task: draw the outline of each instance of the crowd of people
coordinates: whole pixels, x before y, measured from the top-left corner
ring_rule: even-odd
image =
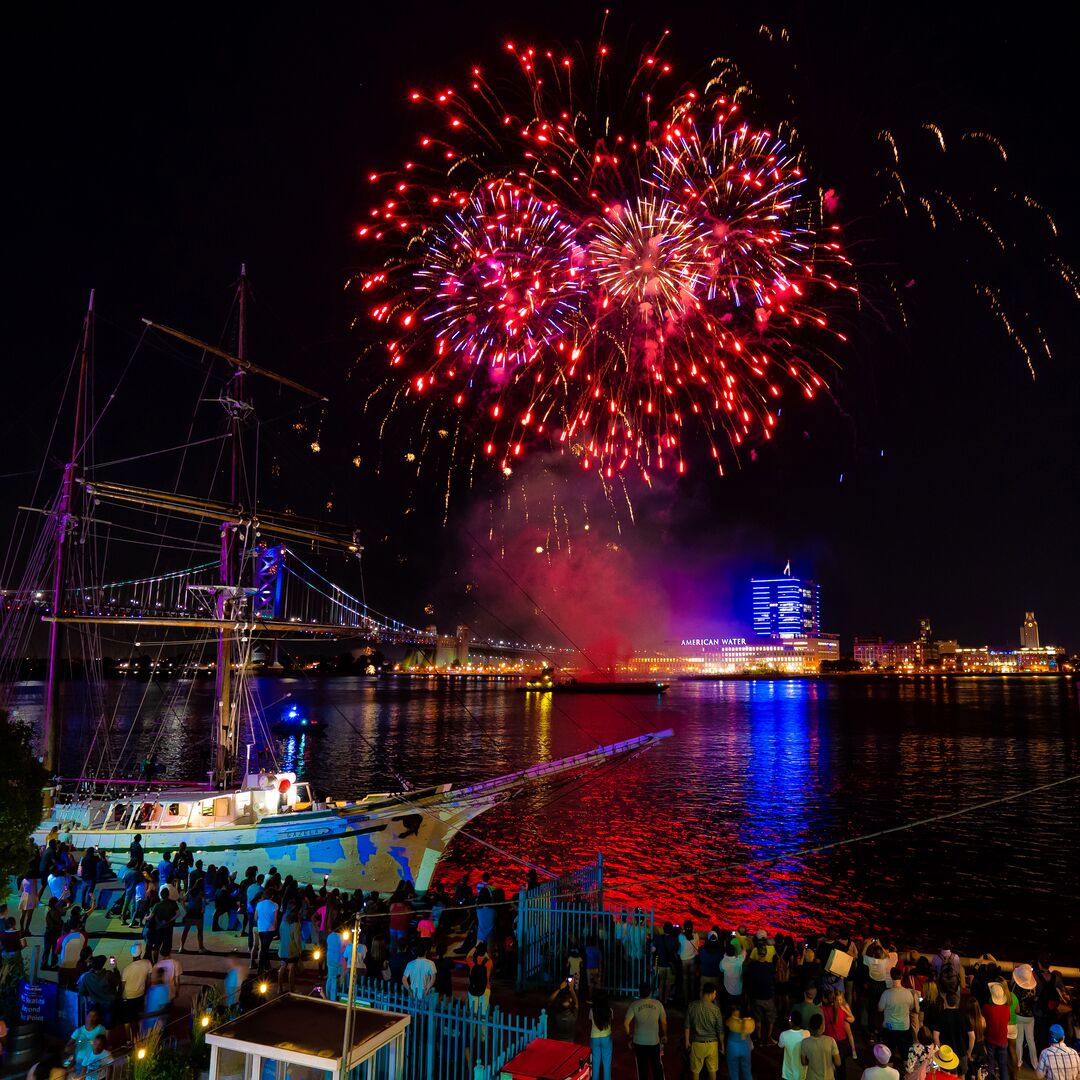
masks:
[[[640,1079],[663,1077],[662,1052],[667,1039],[667,1008],[682,1010],[685,1069],[695,1080],[704,1073],[712,1080],[724,1055],[730,1080],[751,1080],[754,1044],[774,1045],[781,1056],[781,1080],[831,1080],[850,1071],[862,1044],[868,1067],[858,1072],[862,1080],[924,1080],[935,1075],[980,1080],[1014,1080],[1025,1063],[1042,1080],[1080,1080],[1080,1055],[1075,1048],[1078,1006],[1060,973],[1052,969],[1046,954],[1009,968],[987,953],[967,969],[948,942],[933,957],[899,950],[893,942],[871,937],[858,941],[832,930],[800,940],[787,935],[713,928],[699,934],[689,921],[681,926],[666,923],[650,942],[654,974],[624,1014],[623,1026],[631,1041]],[[593,1079],[609,1078],[615,1015],[603,987],[603,954],[594,941],[585,951],[586,981],[576,983],[592,996],[589,1018],[593,1045]],[[573,970],[580,964],[573,946],[567,957],[568,978],[553,996],[548,1012],[556,1038],[571,1029],[562,1013],[577,1007]],[[616,927],[616,938],[627,939],[626,927]]]
[[[781,1080],[833,1080],[862,1058],[861,1080],[933,1080],[937,1075],[979,1080],[1014,1080],[1024,1064],[1042,1080],[1080,1080],[1080,1058],[1074,1048],[1077,1003],[1045,955],[1009,969],[987,954],[967,969],[947,943],[932,957],[899,950],[893,942],[870,937],[857,941],[834,930],[802,939],[783,934],[665,924],[651,938],[641,923],[630,919],[568,946],[563,979],[546,1004],[550,1037],[574,1039],[586,1018],[592,1043],[594,1080],[611,1078],[614,1032],[621,1028],[630,1041],[641,1079],[662,1077],[669,1009],[681,1012],[684,1075],[716,1077],[723,1056],[731,1080],[752,1080],[755,1048],[776,1046]],[[87,1007],[86,1033],[76,1033],[71,1050],[73,1067],[95,1080],[105,1060],[94,1028],[127,1024],[132,1035],[162,1021],[176,995],[182,968],[174,953],[205,952],[205,928],[245,939],[250,963],[245,977],[234,968],[226,979],[227,998],[239,1001],[242,983],[265,987],[274,967],[279,989],[292,989],[302,964],[327,998],[337,999],[353,976],[396,984],[413,997],[451,999],[464,982],[464,1000],[472,1012],[486,1014],[496,978],[516,973],[516,905],[484,880],[434,888],[421,896],[405,881],[389,897],[300,882],[275,868],[235,871],[195,859],[183,843],[154,860],[147,859],[137,834],[119,871],[93,848],[78,855],[66,840],[54,836],[32,859],[20,883],[18,921],[0,908],[0,951],[6,959],[20,954],[35,909],[46,899],[42,964],[76,987]],[[110,912],[143,935],[126,967],[90,950],[84,922],[109,881],[116,896]],[[650,960],[652,976],[619,1020],[605,986],[605,963],[615,950]]]

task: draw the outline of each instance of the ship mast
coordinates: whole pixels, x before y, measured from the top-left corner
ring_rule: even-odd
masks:
[[[223,625],[219,634],[216,670],[217,717],[214,732],[214,762],[212,780],[216,785],[226,783],[232,764],[231,756],[236,706],[233,690],[232,667],[234,633],[231,625]],[[233,621],[241,614],[237,609],[242,593],[238,579],[240,568],[238,554],[239,524],[233,521],[224,521],[221,525],[220,570],[221,584],[216,597],[216,617],[224,623]],[[224,396],[223,403],[229,419],[231,449],[229,475],[229,504],[236,507],[241,501],[241,471],[242,465],[241,426],[251,408],[245,399],[244,366],[237,366]],[[246,306],[247,292],[246,265],[242,264],[238,290],[238,322],[237,357],[241,362],[246,361]]]
[[[76,476],[83,435],[82,426],[89,367],[94,315],[94,290],[91,290],[84,324],[79,364],[71,455],[65,467],[55,517],[56,540],[51,609],[54,618],[49,626],[47,679],[45,695],[43,764],[50,777],[57,769],[62,720],[60,709],[60,682],[65,628],[61,621],[71,536],[77,526],[77,516],[73,511],[76,489]]]

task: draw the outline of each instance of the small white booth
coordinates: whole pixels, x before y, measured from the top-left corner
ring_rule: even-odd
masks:
[[[343,1058],[347,1006],[319,998],[285,994],[206,1033],[206,1040],[211,1049],[210,1080],[343,1080],[404,1080],[405,1038],[410,1019],[408,1015],[364,1008],[351,1010],[351,1048],[346,1062]]]

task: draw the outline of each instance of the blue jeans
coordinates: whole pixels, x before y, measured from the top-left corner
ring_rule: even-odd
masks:
[[[606,1080],[612,1080],[612,1036],[610,1035],[591,1038],[592,1056],[592,1080],[600,1080],[601,1076]]]
[[[1000,1045],[987,1042],[985,1044],[991,1067],[996,1073],[998,1080],[1009,1080],[1009,1053],[1008,1044]]]
[[[740,1045],[733,1040],[729,1040],[726,1056],[730,1080],[752,1080],[749,1051],[745,1044]]]

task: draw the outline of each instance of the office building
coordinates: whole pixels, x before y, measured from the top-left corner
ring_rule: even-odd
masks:
[[[793,636],[815,637],[821,633],[820,588],[815,582],[791,576],[789,568],[785,568],[785,574],[778,578],[755,578],[751,579],[753,632],[759,638],[779,638]]]

